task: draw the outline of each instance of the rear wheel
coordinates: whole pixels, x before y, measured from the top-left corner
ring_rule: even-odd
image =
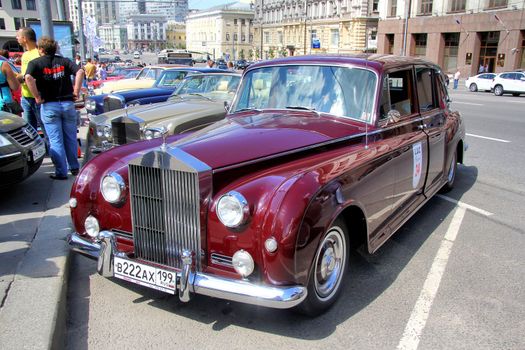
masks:
[[[313,316],[323,313],[336,301],[341,291],[343,280],[348,268],[348,248],[349,250],[348,234],[346,226],[342,220],[338,219],[334,223],[327,231],[320,243],[316,252],[310,274],[308,285],[308,293],[306,299],[298,307],[298,311],[308,315]]]
[[[447,176],[447,181],[440,191],[443,193],[448,192],[453,189],[456,175],[457,167],[457,151],[454,151],[449,167],[449,170]]]
[[[494,88],[494,94],[497,96],[502,96],[504,91],[502,86],[500,85],[496,85]]]
[[[476,84],[475,83],[471,83],[473,84],[470,84],[469,89],[471,92],[475,92],[478,91],[478,88]]]

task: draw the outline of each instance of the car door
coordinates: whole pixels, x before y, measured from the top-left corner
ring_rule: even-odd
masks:
[[[478,90],[490,90],[490,85],[494,76],[495,75],[489,74],[483,74],[479,76],[478,83]]]
[[[514,91],[521,93],[525,93],[525,74],[523,73],[517,72],[519,73],[514,73],[516,74],[515,78],[516,90]]]
[[[380,108],[380,125],[383,137],[387,139],[391,152],[391,159],[390,164],[394,170],[394,182],[392,208],[392,218],[390,222],[392,230],[396,230],[398,226],[410,212],[411,209],[421,201],[420,197],[423,192],[428,162],[428,148],[427,137],[422,128],[422,120],[418,110],[416,88],[414,76],[414,70],[412,66],[406,68],[388,72],[385,78],[390,92],[382,97]]]
[[[445,109],[440,107],[438,96],[438,78],[439,72],[432,67],[416,66],[415,71],[419,111],[421,116],[423,131],[428,135],[428,145],[429,153],[427,173],[425,181],[425,192],[432,193],[440,186],[443,176],[445,156]]]

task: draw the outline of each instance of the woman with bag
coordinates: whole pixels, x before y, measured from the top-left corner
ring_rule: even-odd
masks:
[[[0,110],[15,114],[21,113],[21,108],[19,104],[13,99],[12,95],[11,90],[17,90],[20,88],[20,84],[16,78],[16,76],[8,62],[2,60],[0,63]]]

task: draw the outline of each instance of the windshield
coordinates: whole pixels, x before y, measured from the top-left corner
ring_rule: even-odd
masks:
[[[180,83],[188,73],[188,71],[164,71],[164,74],[161,75],[157,84],[158,87],[175,87],[180,84]]]
[[[294,66],[278,66],[262,68],[250,71],[245,76],[231,112],[247,109],[264,109],[268,108],[277,109],[311,109],[317,111],[360,120],[371,121],[375,98],[376,82],[376,75],[372,72],[364,69],[328,66],[298,65]]]
[[[215,99],[231,100],[236,91],[240,81],[240,76],[230,75],[215,74],[211,75],[195,75],[187,77],[181,84],[177,90],[171,96],[183,96],[196,94],[210,98]]]
[[[128,71],[125,76],[126,79],[136,78],[137,76],[140,72],[140,70],[130,70],[132,71]]]

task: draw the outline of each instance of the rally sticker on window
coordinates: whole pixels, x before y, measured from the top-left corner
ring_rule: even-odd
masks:
[[[422,147],[421,142],[419,142],[413,145],[413,188],[416,188],[420,181],[422,172],[422,162],[423,164]]]

